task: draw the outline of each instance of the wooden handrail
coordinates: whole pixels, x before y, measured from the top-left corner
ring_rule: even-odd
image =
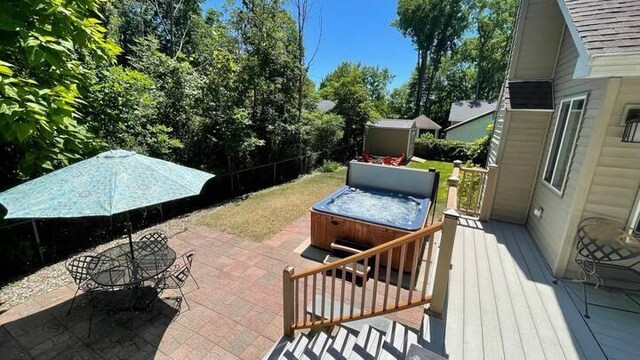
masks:
[[[397,247],[410,242],[416,239],[430,235],[442,229],[442,222],[438,221],[432,225],[412,233],[410,233],[381,245],[350,256],[325,265],[321,265],[311,269],[295,274],[291,278],[294,280],[331,270],[336,269],[344,265],[362,260],[382,253],[391,248]]]

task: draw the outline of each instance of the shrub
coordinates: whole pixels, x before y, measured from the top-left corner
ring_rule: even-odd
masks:
[[[430,132],[422,135],[416,140],[414,152],[415,155],[426,159],[451,162],[455,160],[460,160],[464,162],[470,162],[477,165],[483,166],[486,162],[490,135],[485,136],[472,142],[465,142],[456,140],[436,139]]]
[[[309,112],[304,114],[304,120],[307,125],[307,133],[310,149],[314,152],[323,152],[329,156],[338,146],[343,136],[344,120],[338,115],[316,111],[314,112]]]
[[[329,173],[334,172],[339,169],[342,165],[338,162],[330,161],[325,160],[321,166],[320,167],[320,171],[324,173]]]

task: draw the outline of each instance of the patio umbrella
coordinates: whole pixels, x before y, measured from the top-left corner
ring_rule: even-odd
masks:
[[[198,195],[206,182],[215,176],[208,173],[124,150],[111,150],[14,187],[0,194],[0,204],[6,208],[7,212],[5,219],[32,218],[67,218],[97,216],[110,216],[136,209],[182,198]],[[131,229],[128,225],[129,241],[131,245]],[[39,241],[36,230],[36,241]]]

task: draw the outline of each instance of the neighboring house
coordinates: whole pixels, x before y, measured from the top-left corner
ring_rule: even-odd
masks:
[[[363,150],[367,150],[371,155],[386,156],[398,156],[404,153],[406,159],[410,159],[413,155],[415,139],[417,138],[418,129],[415,121],[403,119],[381,119],[375,123],[367,125],[363,147]]]
[[[487,134],[487,127],[493,123],[496,110],[496,102],[486,104],[483,108],[485,112],[474,115],[469,118],[459,122],[457,121],[451,126],[445,129],[446,139],[453,140],[457,140],[469,142],[481,138]],[[454,108],[458,113],[462,113],[462,112],[455,102],[452,106],[452,112]],[[458,119],[460,115],[457,115],[453,118]],[[471,113],[477,113],[475,110]],[[452,118],[450,113],[450,119]]]
[[[496,110],[497,102],[489,102],[478,100],[463,100],[452,103],[449,114],[449,119],[448,119],[450,126],[452,126],[465,121]]]
[[[332,110],[336,105],[337,104],[333,101],[329,100],[320,100],[316,105],[317,110],[323,112],[328,112]]]
[[[421,115],[412,120],[415,121],[418,131],[418,137],[422,133],[428,132],[432,132],[435,138],[439,138],[439,133],[442,127],[425,115]]]
[[[578,277],[578,271],[574,261],[576,230],[581,220],[593,216],[617,219],[638,230],[640,207],[640,137],[631,131],[637,124],[640,105],[640,1],[611,0],[607,1],[581,0],[522,0],[507,78],[499,104],[489,154],[488,165],[498,165],[498,179],[490,218],[526,225],[556,277]]]

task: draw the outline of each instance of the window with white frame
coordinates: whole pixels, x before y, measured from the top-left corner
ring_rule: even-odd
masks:
[[[639,193],[636,199],[636,204],[633,210],[632,211],[629,221],[629,226],[631,230],[632,230],[634,235],[639,236],[640,236],[640,193]]]
[[[586,101],[586,96],[574,97],[576,98],[565,99],[561,102],[559,108],[552,139],[549,150],[543,177],[543,181],[547,184],[561,196],[565,187],[570,166],[570,162],[574,152],[581,124]]]

